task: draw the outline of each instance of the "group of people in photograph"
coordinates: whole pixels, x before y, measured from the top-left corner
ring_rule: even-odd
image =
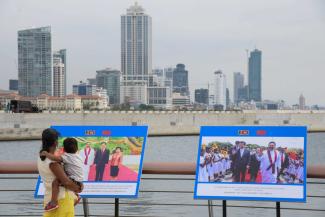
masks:
[[[224,152],[223,153],[217,148],[207,147],[205,147],[201,149],[200,158],[199,181],[210,181],[208,182],[220,180],[225,177],[226,173],[231,169],[231,161],[228,154]]]
[[[121,147],[116,147],[111,153],[107,146],[107,142],[104,141],[100,143],[100,148],[94,148],[90,142],[86,142],[84,147],[78,150],[79,155],[83,163],[83,181],[103,181],[103,178],[106,166],[108,164],[110,165],[109,172],[111,180],[115,180],[119,173],[119,167],[122,163],[123,157],[123,151]],[[91,174],[90,172],[92,167],[95,167],[95,173]],[[64,151],[63,146],[60,151],[62,155]],[[90,176],[94,175],[94,177]]]
[[[84,148],[80,150],[79,154],[80,154],[81,157],[83,162],[84,180],[84,181],[88,181],[89,179],[90,168],[93,166],[96,166],[96,174],[93,181],[103,181],[103,177],[105,168],[109,161],[110,159],[110,176],[113,181],[117,178],[119,171],[119,166],[122,162],[123,156],[123,151],[121,147],[116,147],[114,151],[111,153],[107,146],[106,142],[101,142],[101,146],[100,149],[95,149],[91,147],[91,143],[87,142]]]
[[[199,179],[200,182],[232,182],[271,183],[304,183],[304,161],[303,150],[289,151],[283,147],[277,147],[277,143],[273,141],[269,142],[267,148],[256,146],[253,148],[248,148],[245,141],[236,141],[234,145],[223,150],[217,146],[211,146],[202,145],[200,154]]]

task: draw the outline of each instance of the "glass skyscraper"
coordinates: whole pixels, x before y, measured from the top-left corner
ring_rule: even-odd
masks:
[[[256,102],[261,102],[262,100],[261,78],[262,68],[261,70],[262,62],[261,64],[262,52],[259,50],[255,49],[254,51],[250,52],[250,56],[248,62],[249,71],[248,74],[248,92],[249,100],[253,100]]]
[[[242,73],[238,72],[234,72],[234,103],[238,103],[239,101],[239,95],[238,93],[240,89],[244,87],[244,75]]]
[[[209,90],[207,89],[199,88],[201,89],[196,89],[195,92],[195,102],[198,103],[204,104],[207,105],[209,104]]]
[[[92,85],[85,83],[84,84],[81,80],[80,83],[76,85],[73,85],[73,94],[83,96],[90,96],[95,95],[97,87],[96,85]]]
[[[9,82],[9,90],[14,91],[18,91],[18,80],[16,79],[10,79]]]
[[[51,36],[51,27],[40,27],[42,28],[37,28],[18,31],[18,81],[19,94],[25,96],[37,96],[43,94],[52,95],[52,59]]]
[[[183,64],[177,64],[177,65],[173,72],[173,92],[176,93],[180,93],[181,95],[188,96],[189,94],[188,76],[188,72],[189,71],[185,70],[185,65]]]
[[[120,102],[120,78],[121,74],[119,70],[116,70],[108,68],[106,69],[96,71],[97,73],[96,77],[96,81],[97,87],[101,87],[107,90],[107,94],[109,98],[109,103],[112,104],[119,104]]]

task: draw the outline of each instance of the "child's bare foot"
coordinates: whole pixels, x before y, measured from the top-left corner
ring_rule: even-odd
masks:
[[[59,207],[57,203],[58,202],[52,201],[50,201],[45,207],[45,209],[44,207],[45,212],[49,212],[58,208]]]

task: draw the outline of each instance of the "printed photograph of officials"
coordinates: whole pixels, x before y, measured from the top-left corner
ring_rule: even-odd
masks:
[[[276,138],[258,137],[235,137],[231,138],[221,137],[203,137],[200,152],[198,182],[224,182],[247,183],[264,183],[287,184],[299,184],[304,183],[304,142],[304,138],[296,137],[280,137]]]
[[[100,182],[101,181],[137,181],[139,172],[143,142],[143,137],[74,137],[78,142],[78,153],[83,163],[83,169],[84,181]],[[58,140],[61,145],[65,138],[63,137]],[[62,154],[63,149],[61,148],[57,154]]]

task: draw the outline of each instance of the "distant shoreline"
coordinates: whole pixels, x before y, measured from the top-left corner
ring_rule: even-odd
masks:
[[[90,112],[76,113],[57,112],[45,113],[0,113],[0,141],[38,140],[39,140],[42,130],[54,125],[58,126],[62,125],[91,126],[149,126],[149,136],[195,136],[199,134],[200,126],[306,126],[309,133],[320,132],[325,132],[325,111],[308,111],[310,110],[284,111],[280,110],[276,111],[270,111],[258,110],[252,111],[230,112],[226,111],[218,112],[212,111],[208,112],[204,111],[141,111]]]

